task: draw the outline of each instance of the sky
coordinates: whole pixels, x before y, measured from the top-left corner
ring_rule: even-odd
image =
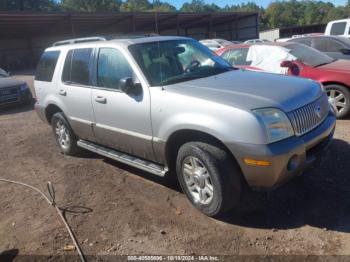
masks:
[[[217,4],[218,6],[223,7],[228,4],[229,5],[238,4],[248,2],[248,0],[220,0],[215,1],[209,0],[205,0],[205,2],[210,4],[213,3]],[[192,1],[190,0],[167,0],[169,1],[164,1],[170,3],[178,8],[180,8],[183,3]],[[271,1],[272,0],[260,0],[256,1],[252,0],[249,0],[250,2],[254,2],[260,6],[266,7]],[[335,5],[345,5],[347,2],[347,0],[329,0],[324,2],[331,2]]]

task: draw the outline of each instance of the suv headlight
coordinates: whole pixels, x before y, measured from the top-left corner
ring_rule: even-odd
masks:
[[[263,109],[257,109],[253,111],[261,122],[265,127],[267,135],[268,143],[271,143],[285,139],[294,135],[294,131],[290,121],[284,112],[278,109],[274,108],[265,108]]]

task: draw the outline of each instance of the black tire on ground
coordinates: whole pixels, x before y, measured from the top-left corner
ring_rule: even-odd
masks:
[[[240,199],[242,189],[241,172],[236,163],[226,151],[216,146],[200,142],[192,142],[182,145],[178,153],[176,165],[176,169],[179,182],[183,191],[187,196],[192,204],[203,213],[212,217],[223,213],[231,209],[237,205]],[[194,157],[202,163],[210,175],[210,180],[213,194],[210,203],[202,203],[191,194],[190,190],[186,184],[184,172],[184,163],[193,157]],[[186,177],[188,182],[189,176]]]
[[[346,105],[343,107],[337,107],[336,112],[336,116],[339,120],[345,117],[349,114],[350,110],[350,91],[347,87],[340,85],[335,84],[325,85],[325,89],[330,100],[331,98],[332,100],[331,96],[337,96],[335,97],[342,95],[340,100],[338,101],[333,101],[335,102],[339,102]],[[331,102],[331,99],[330,101],[333,108],[337,105],[336,104]]]
[[[55,139],[59,147],[61,152],[66,155],[70,155],[72,156],[77,154],[80,150],[80,149],[77,145],[77,138],[74,133],[64,115],[62,112],[58,112],[53,115],[51,120],[51,124]],[[61,133],[63,140],[60,140],[59,130],[65,130]],[[58,128],[61,127],[62,129]]]

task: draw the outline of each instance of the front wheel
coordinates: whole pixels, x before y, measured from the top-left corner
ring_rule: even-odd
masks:
[[[238,203],[241,193],[241,175],[239,169],[227,152],[220,148],[212,145],[199,142],[191,142],[183,145],[178,152],[176,169],[179,182],[184,192],[195,207],[203,213],[209,216],[215,216],[231,209]]]
[[[326,85],[325,88],[328,98],[329,102],[333,108],[336,114],[336,117],[340,119],[343,118],[349,114],[350,110],[350,93],[349,89],[341,85]]]

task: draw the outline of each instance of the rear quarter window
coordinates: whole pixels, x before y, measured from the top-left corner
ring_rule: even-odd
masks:
[[[36,82],[37,81],[51,82],[53,77],[53,76],[57,63],[60,53],[60,51],[46,51],[42,56],[37,67],[35,78]]]

